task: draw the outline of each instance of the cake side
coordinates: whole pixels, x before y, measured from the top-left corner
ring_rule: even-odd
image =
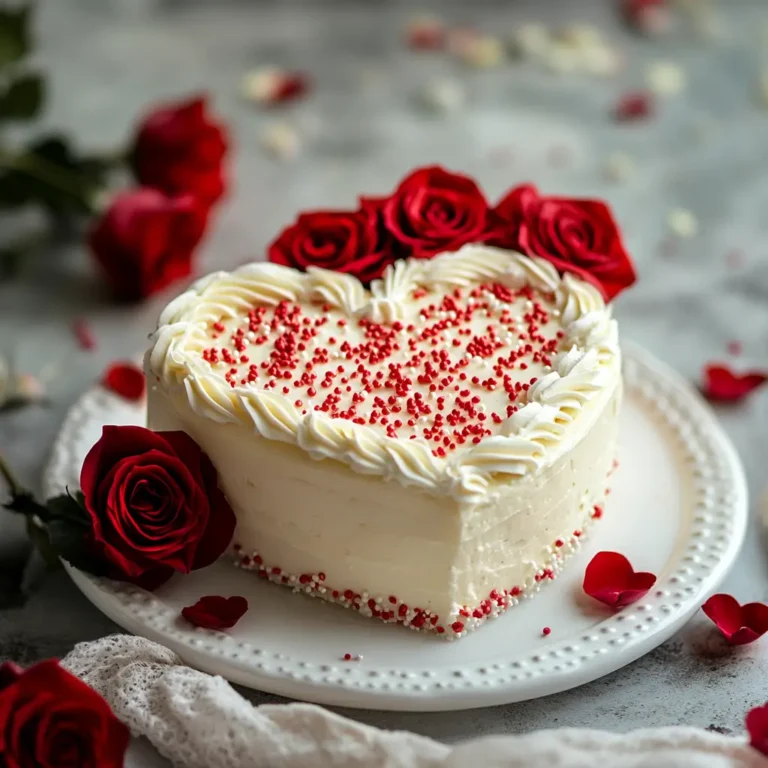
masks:
[[[498,483],[482,504],[458,503],[451,497],[431,494],[398,483],[356,473],[340,462],[313,459],[294,447],[253,437],[241,425],[211,424],[190,410],[180,415],[159,388],[149,390],[148,426],[156,430],[183,429],[202,446],[218,469],[220,482],[238,518],[232,553],[240,565],[275,583],[355,609],[364,615],[453,638],[460,637],[535,592],[558,573],[567,556],[575,550],[602,500],[614,459],[621,389],[620,385],[585,412],[584,437],[548,468],[511,483]]]

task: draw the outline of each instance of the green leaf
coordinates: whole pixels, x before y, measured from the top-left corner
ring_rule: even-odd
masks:
[[[19,76],[12,80],[5,92],[0,95],[0,120],[29,120],[37,115],[42,105],[44,96],[44,81],[40,75],[28,73]]]
[[[73,524],[67,518],[52,519],[48,525],[48,534],[52,548],[58,556],[66,560],[75,567],[98,576],[108,576],[108,567],[88,550],[88,531],[77,524]]]
[[[28,146],[20,155],[0,157],[0,186],[0,206],[15,208],[32,204],[42,205],[52,214],[57,215],[93,213],[94,205],[105,186],[110,163],[95,157],[78,156],[64,137],[57,135],[52,135],[36,141]]]
[[[16,9],[0,9],[0,68],[17,61],[24,57],[30,50],[30,27],[31,5]]]
[[[73,497],[66,493],[50,499],[46,502],[48,513],[47,517],[51,522],[57,520],[66,520],[71,526],[88,531],[91,527],[91,522],[87,512],[81,504]]]
[[[0,282],[15,277],[24,261],[41,252],[48,241],[37,231],[32,235],[14,242],[0,249]],[[23,397],[20,401],[9,403],[7,399],[0,405],[0,413],[25,405]]]
[[[2,504],[3,508],[26,516],[27,517],[37,516],[44,520],[48,517],[47,508],[37,503],[32,495],[26,491],[12,495],[11,500]]]
[[[55,568],[60,566],[60,561],[52,545],[45,526],[38,525],[32,518],[27,518],[26,526],[28,537],[41,554],[49,568]]]

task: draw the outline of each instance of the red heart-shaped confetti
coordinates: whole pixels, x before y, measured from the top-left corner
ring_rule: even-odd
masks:
[[[656,581],[656,576],[651,573],[635,571],[627,558],[619,553],[603,551],[595,555],[586,568],[583,585],[584,592],[591,597],[613,608],[620,608],[630,604],[641,598],[652,588]]]
[[[742,374],[735,374],[725,365],[710,364],[705,367],[702,393],[710,400],[720,402],[736,402],[744,398],[754,390],[768,381],[768,373],[759,371],[753,371]]]
[[[764,755],[768,756],[768,704],[756,707],[747,712],[745,719],[745,723],[750,739],[750,745]]]
[[[751,643],[758,639],[768,631],[768,605],[756,602],[742,605],[733,597],[727,594],[717,594],[708,599],[702,607],[703,612],[710,618],[731,644],[740,645]]]
[[[102,385],[107,389],[130,401],[137,401],[143,398],[145,391],[146,385],[144,372],[137,366],[128,362],[113,363],[106,371],[102,380]]]
[[[182,616],[193,625],[209,629],[220,630],[232,628],[248,610],[248,602],[244,597],[236,596],[227,598],[220,596],[204,596],[195,604],[182,609]]]

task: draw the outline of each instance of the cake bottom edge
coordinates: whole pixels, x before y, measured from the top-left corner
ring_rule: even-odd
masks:
[[[231,549],[236,567],[257,573],[259,577],[272,583],[290,588],[295,593],[299,593],[356,611],[363,616],[391,624],[399,624],[414,631],[428,632],[447,640],[456,640],[479,628],[489,620],[500,616],[521,601],[533,597],[544,584],[555,579],[568,559],[580,549],[593,522],[603,517],[603,504],[594,503],[578,528],[568,536],[556,539],[551,546],[551,557],[540,564],[527,582],[507,588],[495,589],[475,606],[458,606],[448,617],[441,617],[430,611],[403,603],[395,595],[373,596],[364,591],[360,593],[334,585],[327,584],[324,572],[296,574],[285,572],[277,563],[266,563],[257,551],[246,552],[236,542]],[[605,496],[611,492],[606,488]]]

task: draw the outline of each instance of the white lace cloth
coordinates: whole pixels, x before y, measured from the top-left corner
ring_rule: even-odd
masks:
[[[410,733],[385,731],[351,721],[315,705],[297,704],[252,706],[224,680],[186,667],[174,653],[160,645],[138,637],[117,635],[78,645],[64,660],[63,665],[99,692],[136,736],[145,736],[163,756],[180,768],[437,768],[528,768],[541,765],[550,768],[589,768],[596,766],[623,768],[766,768],[767,760],[741,740],[690,728],[666,728],[619,735],[589,730],[565,729],[538,732],[529,735],[485,738],[452,748]]]

